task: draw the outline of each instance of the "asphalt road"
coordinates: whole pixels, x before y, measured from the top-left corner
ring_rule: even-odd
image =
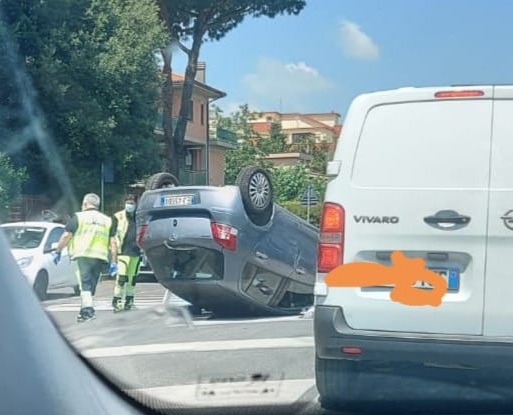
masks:
[[[316,414],[328,414],[319,407],[314,380],[314,359],[312,317],[302,316],[250,319],[216,319],[209,316],[193,317],[175,300],[162,304],[165,291],[158,283],[138,284],[136,294],[136,303],[138,310],[113,314],[111,304],[113,281],[103,281],[98,288],[95,300],[97,320],[79,324],[75,322],[80,300],[67,290],[54,291],[43,304],[72,344],[113,382],[129,394],[153,406],[168,407],[175,405],[190,405],[206,407],[230,407],[240,405],[287,405],[293,413]]]

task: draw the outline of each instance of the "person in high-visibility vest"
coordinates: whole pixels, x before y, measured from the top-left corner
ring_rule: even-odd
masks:
[[[95,312],[93,304],[93,298],[100,275],[109,262],[109,274],[114,275],[117,271],[117,260],[116,223],[108,216],[99,211],[100,203],[100,197],[92,192],[84,196],[82,203],[82,211],[75,213],[65,227],[65,231],[62,235],[53,256],[56,264],[60,261],[61,251],[67,246],[70,257],[73,263],[81,294],[81,306],[77,321],[82,322],[95,318]]]
[[[125,199],[125,206],[123,210],[116,212],[114,216],[117,223],[117,230],[116,234],[118,250],[118,269],[112,302],[114,312],[135,309],[134,296],[137,277],[141,260],[141,251],[136,242],[136,224],[135,213],[137,205],[137,197],[131,193]],[[123,305],[123,295],[126,299]]]

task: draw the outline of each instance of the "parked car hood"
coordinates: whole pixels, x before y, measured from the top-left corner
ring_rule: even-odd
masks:
[[[34,249],[11,249],[11,253],[16,260],[26,257],[34,256],[40,253],[40,251],[36,248],[32,248]]]

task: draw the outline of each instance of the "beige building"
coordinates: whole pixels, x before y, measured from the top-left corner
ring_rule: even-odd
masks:
[[[312,113],[308,114],[294,113],[264,112],[262,113],[253,113],[253,118],[250,122],[255,132],[264,136],[269,133],[272,123],[279,123],[283,132],[287,137],[287,142],[295,150],[299,152],[305,150],[301,148],[300,143],[304,143],[305,139],[310,136],[316,144],[327,143],[331,151],[334,150],[337,141],[342,129],[340,114],[334,112],[326,113]],[[294,148],[295,144],[298,147]]]
[[[226,96],[224,92],[207,85],[205,73],[206,67],[204,63],[199,63],[196,79],[194,84],[192,98],[190,102],[190,114],[184,141],[185,145],[185,171],[180,172],[180,183],[184,185],[202,185],[206,184],[217,186],[224,184],[224,155],[227,150],[236,147],[237,141],[235,133],[221,128],[213,127],[209,117],[209,107],[212,102]],[[177,74],[172,74],[173,86],[173,124],[174,126],[180,111],[181,101],[181,93],[184,83],[184,76]],[[160,119],[156,132],[162,134]]]

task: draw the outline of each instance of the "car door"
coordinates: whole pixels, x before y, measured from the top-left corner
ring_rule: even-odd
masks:
[[[493,115],[493,132],[491,165],[490,198],[488,224],[487,259],[484,316],[484,336],[513,336],[513,307],[512,303],[513,295],[513,116],[513,87],[496,87]]]
[[[64,227],[59,226],[54,228],[49,233],[44,248],[45,261],[49,278],[49,288],[66,285],[72,285],[73,270],[72,269],[66,248],[62,251],[61,260],[56,266],[53,262],[53,258],[51,252],[51,248],[53,244],[58,242],[64,231]]]
[[[289,215],[281,208],[276,206],[271,228],[264,233],[255,246],[255,259],[257,265],[283,277],[289,276],[293,271],[294,263],[298,250],[298,228],[297,224],[290,220]]]

